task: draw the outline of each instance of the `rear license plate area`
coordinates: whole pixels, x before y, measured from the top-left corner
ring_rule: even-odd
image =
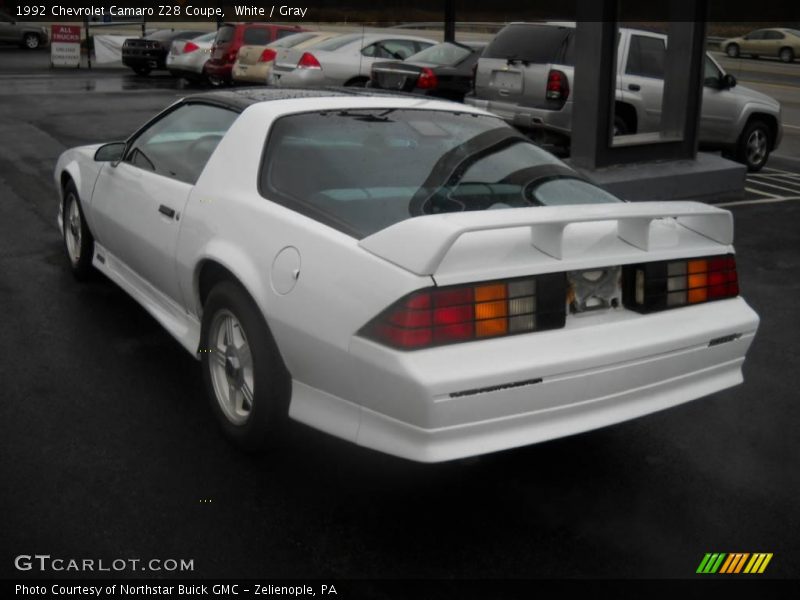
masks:
[[[494,87],[511,91],[521,91],[522,83],[521,73],[517,72],[498,71],[494,71],[492,80]]]
[[[620,266],[566,272],[568,285],[567,298],[568,309],[570,314],[580,314],[619,308],[622,304],[621,274],[622,270]]]

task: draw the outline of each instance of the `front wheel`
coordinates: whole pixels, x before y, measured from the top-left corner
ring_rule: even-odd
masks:
[[[739,57],[740,51],[739,46],[736,44],[729,44],[726,49],[726,53],[729,57],[734,58],[735,58]]]
[[[736,157],[737,161],[746,165],[749,171],[754,172],[759,171],[767,162],[772,145],[772,134],[770,128],[762,121],[755,120],[749,123],[745,128],[739,140],[737,148]]]
[[[786,63],[790,63],[794,61],[794,51],[790,48],[782,48],[779,53],[779,57],[782,62]]]
[[[240,285],[226,280],[213,288],[204,304],[200,353],[205,387],[214,413],[225,436],[241,449],[250,452],[261,450],[280,441],[288,419],[288,407],[291,390],[291,381],[275,342],[257,305]]]
[[[64,188],[64,200],[62,218],[62,231],[66,253],[73,276],[79,281],[84,281],[90,278],[93,272],[92,262],[94,249],[94,242],[93,237],[85,221],[78,193],[74,183],[70,181]]]
[[[29,33],[24,36],[23,40],[23,44],[25,48],[32,50],[38,49],[40,45],[41,41],[38,35],[34,33]]]

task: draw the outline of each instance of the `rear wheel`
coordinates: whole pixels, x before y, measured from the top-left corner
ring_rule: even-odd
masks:
[[[613,134],[616,138],[616,136],[627,135],[631,129],[623,117],[619,115],[615,115],[613,127]]]
[[[753,120],[745,128],[739,140],[736,153],[736,160],[746,165],[749,171],[754,172],[760,170],[767,162],[772,144],[772,135],[771,130],[765,122],[758,120]]]
[[[793,62],[795,57],[794,52],[791,48],[786,47],[781,49],[779,53],[779,57],[782,62],[789,63]]]
[[[258,451],[279,442],[286,427],[291,386],[290,377],[284,366],[276,345],[258,307],[241,286],[231,281],[223,281],[212,289],[205,303],[203,311],[201,360],[205,385],[212,409],[225,436],[237,446],[246,451]]]
[[[38,35],[34,33],[27,33],[23,38],[23,44],[25,48],[32,50],[38,49],[40,45],[41,41]]]
[[[73,276],[81,282],[89,279],[93,272],[92,262],[94,249],[94,242],[93,237],[85,221],[81,207],[78,193],[74,183],[70,180],[64,188],[64,204],[62,217],[63,227],[62,231],[66,253]]]
[[[739,57],[740,53],[740,47],[736,44],[729,44],[726,48],[726,53],[730,58],[735,58]]]

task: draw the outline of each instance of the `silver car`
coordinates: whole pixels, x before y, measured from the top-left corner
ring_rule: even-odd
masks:
[[[210,56],[211,49],[216,35],[216,31],[188,40],[177,40],[173,42],[166,60],[166,67],[172,75],[179,78],[184,78],[190,81],[199,81],[204,79],[204,67]]]
[[[377,61],[393,60],[402,60],[436,43],[433,39],[385,32],[387,33],[346,34],[325,41],[310,48],[299,50],[291,48],[278,49],[273,68],[268,77],[268,84],[289,87],[312,87],[336,85],[353,86],[364,86],[369,80],[372,64]]]
[[[537,141],[556,146],[568,146],[572,124],[575,24],[537,23],[512,23],[500,31],[479,60],[475,80],[475,92],[465,97],[465,103],[492,111],[521,129],[528,130]],[[782,136],[781,105],[771,97],[736,84],[735,78],[725,72],[711,56],[706,55],[704,84],[699,139],[701,147],[718,150],[746,165],[750,171],[758,171],[766,164],[769,154],[779,145]],[[614,130],[617,135],[660,131],[664,68],[667,36],[655,33],[620,27],[619,34]]]
[[[20,21],[0,10],[0,43],[10,43],[20,45],[28,49],[34,50],[47,44],[49,37],[47,28],[37,23]]]

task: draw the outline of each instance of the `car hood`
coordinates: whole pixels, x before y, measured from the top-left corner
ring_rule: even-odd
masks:
[[[774,108],[776,111],[780,109],[780,103],[773,98],[765,94],[742,85],[737,84],[731,91],[736,94],[752,102],[756,102]]]

